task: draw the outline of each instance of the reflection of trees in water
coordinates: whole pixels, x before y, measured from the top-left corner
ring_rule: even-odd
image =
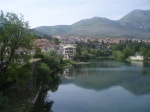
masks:
[[[52,110],[52,106],[54,102],[55,101],[53,101],[49,99],[50,97],[51,96],[47,93],[45,96],[47,97],[45,97],[44,108],[45,112],[54,112]]]
[[[75,84],[83,88],[89,89],[93,89],[98,91],[101,90],[106,89],[110,87],[119,85],[125,88],[129,91],[130,91],[135,94],[139,95],[144,94],[150,94],[150,86],[149,88],[150,82],[150,74],[145,76],[141,76],[136,74],[136,73],[134,74],[133,72],[126,74],[120,74],[122,73],[115,74],[117,73],[113,74],[107,72],[107,73],[99,75],[98,74],[94,74],[84,77],[77,77],[74,81]]]
[[[75,77],[75,78],[67,82],[67,79],[63,79],[63,83],[73,83],[83,88],[89,89],[100,90],[105,89],[110,87],[119,85],[125,88],[135,94],[138,95],[146,94],[150,94],[150,87],[147,85],[150,85],[150,71],[149,67],[150,65],[146,63],[146,64],[142,62],[139,63],[137,62],[132,63],[130,62],[123,63],[123,62],[107,61],[105,62],[96,62],[89,65],[79,65],[73,66],[73,67],[68,69],[68,74],[66,75],[70,76],[74,75]],[[111,66],[109,65],[122,66],[119,68],[112,68],[115,66]],[[102,68],[101,69],[101,65],[102,65],[105,64],[104,66],[108,68]],[[107,66],[108,63],[108,67]]]
[[[89,70],[88,69],[86,70],[87,67],[83,65],[81,67],[80,65],[78,66],[75,65],[75,66],[70,67],[64,70],[63,75],[66,79],[72,79],[78,76],[83,75],[88,75],[89,74]],[[80,70],[83,69],[84,69],[84,71]]]
[[[43,89],[40,93],[38,98],[34,106],[30,112],[52,112],[51,108],[52,110],[52,106],[53,104],[55,102],[49,99],[47,99],[47,94],[48,96],[47,91],[47,89],[46,91],[44,87]],[[56,75],[55,75],[50,83],[50,87],[49,85],[48,89],[53,92],[57,91],[60,83],[61,83],[60,76]]]
[[[50,90],[53,92],[57,91],[60,83],[61,83],[60,76],[59,75],[55,75],[50,83],[49,87],[49,91]]]
[[[34,106],[30,111],[31,112],[52,112],[52,110],[51,109],[54,102],[55,101],[49,100],[45,100],[45,97],[47,93],[46,91],[41,91],[37,100]]]

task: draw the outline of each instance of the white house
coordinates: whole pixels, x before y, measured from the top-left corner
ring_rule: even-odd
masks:
[[[140,61],[144,60],[143,56],[130,56],[130,59],[133,60],[139,60]]]
[[[144,59],[144,57],[140,55],[139,55],[137,52],[135,56],[130,56],[131,61],[132,60],[136,60],[143,61]]]
[[[62,47],[62,54],[64,58],[73,59],[76,53],[76,47],[72,45],[62,45],[63,49]]]

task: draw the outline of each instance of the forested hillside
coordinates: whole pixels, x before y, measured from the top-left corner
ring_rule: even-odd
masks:
[[[139,38],[150,38],[150,10],[133,10],[119,20],[110,20],[106,18],[99,17],[95,17],[87,19],[81,20],[71,25],[66,25],[48,26],[43,26],[35,28],[35,32],[36,31],[46,34],[53,35],[68,36],[72,36],[91,37],[95,38],[101,37],[99,38],[112,37],[120,37]]]

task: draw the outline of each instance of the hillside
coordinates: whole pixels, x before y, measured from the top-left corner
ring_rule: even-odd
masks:
[[[150,10],[141,10],[135,9],[137,10],[134,10],[129,13],[123,17],[119,20],[120,22],[129,23],[136,26],[137,27],[141,28],[142,29],[143,28],[148,29],[149,28],[150,30]]]
[[[38,31],[45,34],[52,35],[61,35],[62,36],[69,32],[71,29],[72,28],[68,25],[58,25],[56,26],[43,26],[35,28],[35,31]]]
[[[43,26],[35,28],[36,31],[41,32],[45,34],[56,35],[64,36],[68,36],[75,35],[73,36],[91,37],[95,38],[100,37],[121,37],[140,38],[150,38],[150,10],[134,10],[132,11],[123,17],[121,19],[116,21],[107,19],[108,18],[95,17],[87,19],[81,20],[71,25],[66,25],[48,26]]]

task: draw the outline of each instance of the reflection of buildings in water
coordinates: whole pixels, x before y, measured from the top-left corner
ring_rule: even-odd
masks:
[[[141,75],[145,76],[148,72],[144,69],[144,62],[138,61],[131,61],[131,65],[133,65],[137,67],[140,71],[140,75]]]
[[[85,76],[89,75],[89,72],[91,72],[87,69],[78,69],[78,70],[74,68],[70,67],[72,68],[68,68],[64,69],[63,74],[63,76],[67,79],[72,79],[78,76]]]
[[[73,79],[75,77],[75,73],[74,72],[70,72],[70,68],[66,68],[65,70],[64,68],[63,74],[66,79]]]
[[[135,66],[142,67],[143,67],[143,62],[139,61],[131,61],[131,64]]]
[[[82,75],[86,76],[84,75],[88,76],[89,74],[89,69],[83,69],[82,71],[81,69],[80,75],[84,76]]]

